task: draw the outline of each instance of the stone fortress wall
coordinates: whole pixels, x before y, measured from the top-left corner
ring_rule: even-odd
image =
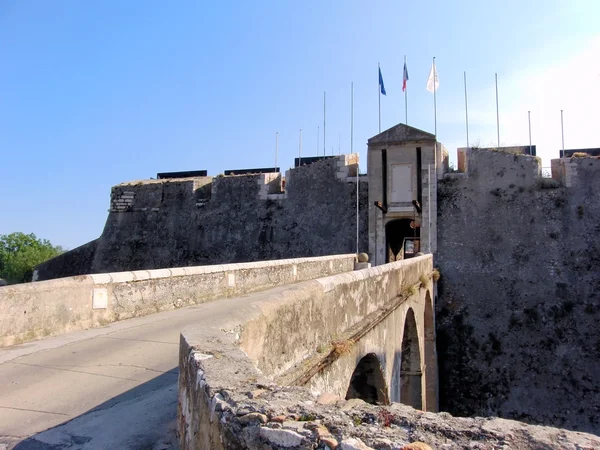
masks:
[[[35,275],[37,281],[80,274],[255,261],[349,253],[356,252],[356,174],[358,166],[358,154],[351,154],[331,158],[289,170],[284,179],[280,173],[149,180],[122,183],[112,188],[109,213],[102,237],[38,266]],[[359,250],[367,251],[368,182],[365,177],[360,177],[360,229]]]
[[[600,371],[600,336],[597,331],[600,317],[600,158],[577,158],[552,160],[553,179],[540,178],[540,161],[534,157],[480,149],[459,149],[459,173],[446,174],[438,186],[438,249],[436,261],[441,273],[436,315],[440,379],[440,409],[461,416],[495,416],[598,433],[600,429],[600,389],[597,382]]]

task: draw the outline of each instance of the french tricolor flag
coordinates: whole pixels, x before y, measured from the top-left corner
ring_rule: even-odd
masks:
[[[407,86],[407,82],[409,79],[409,77],[406,63],[404,63],[403,76],[403,82],[402,89],[403,93],[405,91]]]

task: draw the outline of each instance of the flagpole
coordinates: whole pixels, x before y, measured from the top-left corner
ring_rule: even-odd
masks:
[[[351,152],[349,153],[353,153],[353,107],[354,103],[353,88],[353,82],[351,82],[351,150],[350,148]]]
[[[380,69],[380,65],[378,62],[378,88],[379,110],[379,134],[381,131],[381,90]]]
[[[564,134],[563,117],[563,111],[561,108],[561,130],[562,142],[563,158],[564,156]]]
[[[356,155],[357,168],[356,179],[356,253],[358,256],[359,250],[359,178],[360,170],[359,166],[358,155]],[[354,99],[354,95],[353,82],[351,82],[351,137],[350,146],[351,144],[350,153],[354,155],[353,148],[353,119]]]
[[[497,73],[495,73],[495,79],[496,95],[496,99],[497,119],[497,136],[498,148],[500,148],[500,142],[499,123],[499,116],[498,97],[498,88],[497,77]]]
[[[532,146],[531,129],[531,124],[530,115],[530,111],[528,111],[528,116],[529,134],[529,155],[532,155]]]
[[[317,129],[317,147],[316,156],[320,155],[319,154],[320,142],[320,126],[318,126]]]
[[[407,94],[408,86],[406,83],[406,88],[404,89],[405,99],[405,125],[407,125]],[[405,74],[404,72],[406,69],[406,55],[404,55],[404,59],[403,78],[403,84],[405,83],[404,76],[405,78]]]
[[[341,155],[341,133],[338,133],[338,155]]]
[[[277,168],[278,156],[278,132],[276,132],[276,141],[275,158],[275,168]]]
[[[326,92],[324,92],[324,103],[323,107],[324,115],[324,156],[326,156]]]
[[[359,250],[359,177],[360,171],[358,157],[357,158],[356,163],[357,163],[356,186],[356,253],[358,256]]]
[[[302,129],[300,129],[299,138],[299,167],[301,166],[301,162],[302,144]]]
[[[435,61],[435,57],[433,57],[433,71],[434,75],[433,79],[434,101],[434,128],[435,132],[434,132],[437,142],[437,116],[436,95],[436,90],[437,92],[436,85],[436,72]]]
[[[433,253],[431,247],[431,237],[432,233],[431,228],[431,164],[428,164],[428,251],[429,253]],[[416,223],[415,226],[416,228]]]
[[[469,134],[468,115],[468,111],[467,90],[467,82],[466,71],[464,71],[464,81],[465,101],[465,107],[466,127],[467,148],[469,148]]]

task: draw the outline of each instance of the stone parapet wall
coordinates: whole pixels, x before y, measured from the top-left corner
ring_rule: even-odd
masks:
[[[81,329],[103,326],[111,322],[270,288],[337,273],[352,271],[355,259],[354,254],[267,261],[261,262],[109,273],[79,276],[20,285],[0,287],[0,347],[7,346]]]
[[[486,174],[489,178],[488,182],[496,187],[501,187],[510,185],[523,186],[528,186],[536,183],[541,176],[541,160],[534,156],[525,155],[511,149],[519,149],[522,147],[507,147],[499,149],[484,149],[468,147],[468,148],[457,148],[458,172],[475,175],[481,175]]]
[[[570,158],[554,159],[551,162],[552,178],[558,181],[562,186],[569,187],[576,187],[581,185],[585,186],[586,180],[590,177],[600,177],[600,157],[574,157]]]
[[[183,202],[189,204],[191,208],[196,203],[208,201],[211,197],[211,185],[214,177],[197,177],[193,178],[146,180],[122,183],[113,187],[111,193],[110,213],[135,212],[155,212],[171,203]]]
[[[403,290],[420,283],[420,279],[433,271],[432,255],[420,257],[318,279],[303,286],[302,290],[290,289],[275,293],[269,298],[266,293],[255,302],[264,312],[258,319],[248,321],[240,333],[239,345],[256,363],[262,372],[274,377],[299,377],[297,365],[307,358],[314,356],[317,348],[343,336],[349,330],[402,294]],[[421,297],[415,294],[414,308],[422,313]],[[385,352],[385,347],[381,345],[380,352]],[[426,286],[430,292],[433,286]],[[270,306],[276,303],[276,309]]]
[[[244,197],[248,201],[275,199],[280,200],[288,197],[283,190],[282,173],[261,173],[259,174],[239,174],[174,179],[143,180],[122,183],[113,187],[111,191],[110,212],[156,212],[172,203],[176,204],[185,198],[191,206],[196,199],[196,206],[203,206],[212,199],[218,202],[228,202],[232,195]],[[358,154],[350,154],[334,157],[328,164],[335,164],[335,179],[352,182],[351,178],[356,176],[358,165]],[[301,169],[320,173],[319,162]],[[296,171],[291,169],[287,173],[287,181],[291,181]],[[288,187],[294,183],[288,183]]]

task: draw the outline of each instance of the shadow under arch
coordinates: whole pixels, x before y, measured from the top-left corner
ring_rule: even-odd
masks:
[[[435,325],[433,307],[430,291],[426,291],[425,299],[424,318],[424,359],[425,381],[425,407],[426,411],[438,412],[437,383],[437,357],[435,343]]]
[[[406,315],[402,340],[400,378],[400,402],[416,409],[422,409],[422,385],[421,358],[419,344],[417,327],[414,312],[410,307]]]
[[[369,353],[360,360],[353,373],[350,382],[346,395],[346,400],[357,398],[361,399],[367,403],[374,404],[389,404],[389,398],[385,381],[379,360],[374,353]]]

